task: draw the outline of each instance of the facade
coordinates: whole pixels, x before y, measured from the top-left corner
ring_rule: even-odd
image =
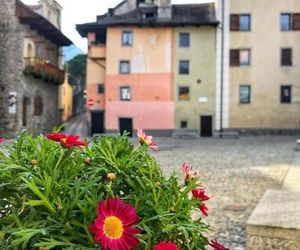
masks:
[[[91,133],[117,133],[125,130],[132,133],[133,129],[141,127],[155,135],[171,135],[178,130],[194,131],[198,134],[201,130],[201,126],[208,127],[206,133],[211,135],[215,125],[215,97],[216,56],[215,52],[216,40],[216,27],[218,23],[215,17],[215,9],[213,4],[182,5],[171,5],[169,1],[133,1],[124,1],[114,9],[110,9],[106,15],[96,17],[98,22],[78,25],[77,29],[82,36],[88,38],[89,46],[87,64],[87,100],[90,110],[88,119],[91,125]],[[180,46],[182,38],[184,43],[188,42],[188,45]],[[201,125],[201,115],[209,121],[204,119]]]
[[[225,20],[229,21],[224,26],[225,41],[223,45],[225,53],[229,52],[229,56],[224,56],[224,79],[229,79],[224,84],[224,116],[223,129],[234,130],[247,133],[276,132],[285,133],[283,132],[299,131],[300,127],[300,55],[300,46],[299,42],[300,36],[300,2],[296,0],[290,0],[282,1],[278,0],[266,1],[253,0],[249,1],[230,0],[226,2],[225,11]]]
[[[58,89],[58,85],[63,82],[64,75],[64,71],[60,69],[61,62],[60,47],[70,45],[71,41],[62,34],[60,30],[43,16],[34,11],[34,9],[17,0],[0,0],[0,92],[0,135],[6,137],[15,137],[22,129],[26,129],[35,134],[51,131],[51,129],[59,124]]]
[[[69,120],[72,117],[73,113],[73,89],[68,80],[68,73],[66,72],[65,74],[64,83],[60,86],[59,91],[59,106],[61,113],[61,118],[63,122],[65,122]]]

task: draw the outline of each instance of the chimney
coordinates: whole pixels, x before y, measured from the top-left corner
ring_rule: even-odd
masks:
[[[172,17],[172,11],[171,0],[155,0],[155,5],[159,6],[158,7],[158,18],[161,19],[171,19]]]

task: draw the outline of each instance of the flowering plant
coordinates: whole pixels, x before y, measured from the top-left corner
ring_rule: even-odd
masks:
[[[104,136],[97,140],[90,141],[89,145],[78,137],[55,133],[44,136],[33,137],[24,132],[19,136],[14,144],[10,146],[5,145],[7,154],[0,154],[0,249],[74,249],[78,250],[99,249],[110,250],[143,249],[195,249],[204,250],[207,246],[220,247],[216,242],[210,243],[205,235],[211,228],[203,222],[202,215],[197,207],[201,208],[209,198],[199,184],[199,176],[195,175],[187,181],[179,180],[173,173],[168,179],[163,175],[161,170],[154,158],[148,153],[148,147],[155,146],[151,137],[147,137],[142,130],[139,146],[135,147],[129,142],[127,136],[111,137]],[[197,219],[193,219],[192,213],[197,213]]]

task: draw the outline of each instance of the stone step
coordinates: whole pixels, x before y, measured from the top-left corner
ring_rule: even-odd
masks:
[[[282,188],[284,190],[294,192],[300,192],[300,167],[297,167],[291,166],[283,183]],[[299,209],[300,211],[300,206]]]

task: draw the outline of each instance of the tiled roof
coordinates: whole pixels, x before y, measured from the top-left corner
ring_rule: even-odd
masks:
[[[86,36],[87,32],[91,31],[95,31],[104,27],[117,26],[133,25],[142,26],[171,26],[194,25],[206,25],[215,26],[219,23],[216,18],[215,11],[215,7],[212,3],[210,4],[196,4],[174,5],[171,6],[172,12],[172,18],[161,18],[157,15],[157,11],[158,7],[154,6],[144,8],[140,7],[134,10],[125,14],[119,15],[111,15],[107,13],[101,16],[97,16],[97,22],[81,24],[77,25],[77,29],[82,36]],[[149,17],[145,18],[145,14],[153,13],[153,17]]]

